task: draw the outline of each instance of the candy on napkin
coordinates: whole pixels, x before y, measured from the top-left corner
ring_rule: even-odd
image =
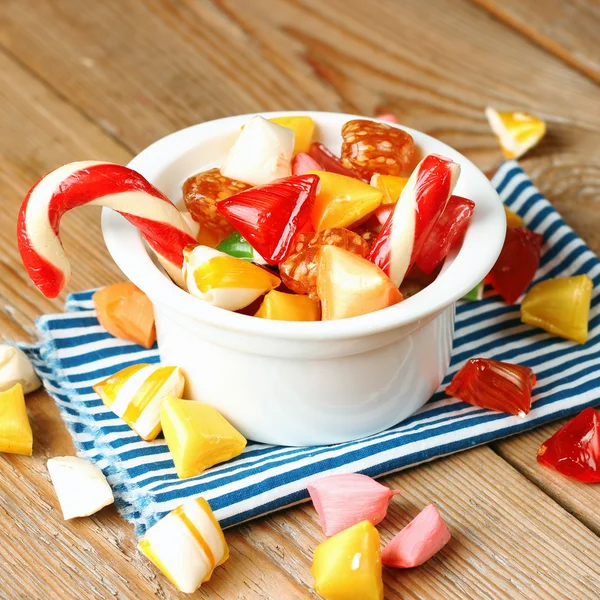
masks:
[[[294,134],[292,130],[272,122],[260,116],[256,116],[243,128],[231,149],[221,169],[221,174],[228,178],[255,185],[264,185],[277,179],[289,177],[291,173],[291,164],[294,148]]]
[[[264,260],[241,235],[238,231],[233,231],[228,237],[223,240],[216,246],[216,250],[235,257],[259,264],[267,264]]]
[[[523,220],[521,216],[511,210],[504,204],[505,217],[506,216],[507,227],[519,227],[523,226]]]
[[[409,568],[421,565],[432,557],[447,544],[451,537],[449,530],[435,506],[431,504],[426,507],[405,527],[384,547],[381,557],[383,566],[399,568]]]
[[[145,441],[153,441],[161,430],[160,419],[160,406],[167,395],[182,397],[185,381],[180,367],[143,364],[138,364],[127,367],[93,386],[94,391],[99,395],[105,405],[109,408],[137,433]]]
[[[187,501],[169,513],[147,531],[138,544],[138,548],[176,587],[179,591],[192,594],[205,582],[209,580],[215,568],[225,562],[229,556],[229,550],[221,528],[207,502],[202,497]]]
[[[23,389],[20,383],[16,383],[13,387],[6,391],[0,392],[0,452],[25,455],[32,455],[33,436],[27,413]]]
[[[239,455],[246,446],[246,439],[214,408],[201,402],[182,399],[168,395],[162,403],[160,409],[160,418],[164,436],[172,456],[178,477],[189,478],[200,474],[212,466],[229,460]]]
[[[282,261],[286,256],[295,236],[309,220],[319,182],[318,176],[313,174],[294,176],[245,191],[218,204],[218,209],[262,257],[271,265],[275,265]]]
[[[85,517],[95,513],[114,502],[112,491],[105,476],[99,468],[88,461],[74,456],[50,458],[47,462],[47,467],[65,520],[80,517]]]
[[[320,320],[320,309],[319,302],[307,296],[286,293],[273,290],[265,295],[261,305],[254,316],[260,318],[276,320],[293,321],[316,321]]]
[[[546,125],[544,121],[528,113],[520,111],[498,111],[491,107],[487,107],[485,111],[486,117],[493,132],[498,139],[501,148],[507,159],[516,159],[522,156],[542,139],[546,132]]]
[[[524,366],[482,358],[475,358],[469,360],[454,376],[450,384],[445,390],[447,394],[470,404],[484,408],[504,412],[523,417],[530,412],[532,397],[532,390],[536,382],[536,376],[530,368]]]
[[[597,410],[590,407],[585,409],[562,427],[552,436],[540,446],[537,456],[537,460],[540,464],[553,469],[564,475],[585,483],[600,483],[600,415]]]
[[[308,173],[311,171],[318,171],[323,170],[321,166],[309,155],[305,153],[298,153],[294,158],[292,162],[292,175],[303,175]]]
[[[30,360],[22,350],[16,347],[6,344],[0,344],[0,392],[6,391],[14,387],[17,383],[21,384],[24,395],[36,390],[41,386],[41,382],[36,373]]]
[[[369,313],[391,306],[402,301],[402,294],[392,280],[378,267],[368,260],[341,248],[334,246],[322,246],[318,254],[317,279],[317,293],[322,305],[322,320],[342,319]]]
[[[369,521],[363,521],[338,533],[324,541],[315,549],[311,571],[314,581],[314,589],[325,600],[383,600],[384,596],[383,590],[382,569],[379,533]]]
[[[401,492],[383,486],[370,477],[360,474],[339,474],[325,477],[317,480],[307,486],[308,491],[317,513],[324,533],[328,537],[336,534],[345,529],[366,520],[375,525],[379,523],[385,518],[391,498]]]
[[[593,283],[589,276],[583,275],[559,278],[542,281],[533,286],[527,293],[521,303],[521,320],[525,323],[538,327],[549,332],[582,344],[587,341],[589,315]]]
[[[383,175],[376,172],[371,178],[370,185],[378,189],[383,193],[382,204],[386,205],[395,204],[398,200],[402,191],[408,182],[408,177],[404,177],[388,175]]]
[[[353,177],[357,176],[349,169],[343,166],[340,159],[336,156],[325,146],[319,142],[314,142],[310,147],[309,152],[309,156],[319,164],[321,169],[332,173],[336,173],[344,176]]]
[[[125,282],[107,286],[94,293],[92,297],[98,320],[103,328],[115,337],[136,343],[147,348],[151,348],[156,340],[154,313],[153,305],[145,293],[130,282]]]
[[[294,134],[294,147],[293,154],[306,153],[309,151],[315,129],[315,122],[310,116],[286,116],[284,117],[275,117],[268,120],[274,123],[292,130]]]
[[[268,270],[253,264],[241,258],[237,258],[205,246],[187,247],[184,251],[184,262],[183,273],[188,292],[194,296],[212,305],[233,311],[239,310],[247,306],[262,295],[280,285],[280,279]]]

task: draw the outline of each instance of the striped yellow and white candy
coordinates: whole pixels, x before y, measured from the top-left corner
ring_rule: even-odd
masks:
[[[546,125],[544,121],[528,113],[520,111],[498,111],[491,107],[487,107],[485,111],[486,117],[493,132],[496,136],[506,159],[516,159],[522,156],[542,139],[546,132]]]
[[[229,550],[221,528],[214,516],[208,503],[202,497],[188,501],[171,512],[148,530],[138,544],[138,549],[152,561],[171,581],[183,593],[193,593],[205,582],[209,580],[214,569],[225,562],[229,556]]]
[[[160,406],[165,397],[169,395],[181,398],[185,383],[180,367],[143,364],[138,364],[126,368],[93,386],[105,405],[124,421],[145,441],[153,441],[161,430],[160,417]]]
[[[280,279],[272,273],[245,260],[234,257],[209,247],[200,245],[193,247],[189,247],[184,250],[183,276],[189,293],[215,306],[234,311],[244,308],[262,295],[274,289],[280,285]]]

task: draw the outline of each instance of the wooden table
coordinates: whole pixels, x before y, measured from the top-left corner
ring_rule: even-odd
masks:
[[[15,243],[15,219],[22,197],[33,182],[50,169],[72,160],[103,159],[124,163],[151,142],[175,130],[205,120],[252,111],[286,109],[314,109],[367,114],[394,112],[403,123],[434,135],[468,155],[485,171],[495,167],[502,158],[483,116],[484,105],[529,110],[546,117],[550,129],[545,141],[522,162],[541,190],[597,252],[600,248],[600,44],[600,8],[596,0],[453,0],[368,1],[352,0],[154,0],[2,0],[0,7],[0,171],[1,225],[0,328],[5,339],[27,339],[35,336],[34,319],[42,313],[60,311],[65,297],[49,301],[36,292],[23,272]],[[422,568],[385,572],[386,597],[412,599],[590,599],[600,597],[599,487],[577,484],[536,465],[536,449],[559,425],[554,425],[415,468],[383,480],[402,490],[381,530],[385,542],[427,503],[435,501],[453,531],[452,542]],[[35,439],[34,458],[0,455],[0,599],[183,598],[136,550],[132,530],[111,507],[88,519],[63,522],[45,468],[47,458],[74,452],[53,401],[42,391],[27,399]],[[194,597],[233,599],[314,598],[309,571],[312,551],[322,537],[312,508],[306,504],[228,531],[231,558]],[[118,281],[122,278],[103,248],[96,209],[82,209],[64,218],[63,239],[69,255],[79,257],[68,289],[73,291]]]

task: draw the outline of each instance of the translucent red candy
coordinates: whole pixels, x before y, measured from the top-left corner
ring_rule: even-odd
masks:
[[[339,158],[332,153],[328,148],[321,143],[315,142],[311,144],[309,151],[309,156],[321,166],[322,170],[350,177],[355,177],[355,174],[350,170],[343,166]]]
[[[592,408],[587,408],[561,428],[556,433],[540,446],[537,457],[539,463],[572,478],[585,483],[600,483],[600,413]]]
[[[316,287],[317,273],[317,257],[320,247],[326,245],[333,245],[363,257],[367,255],[369,248],[368,244],[359,234],[343,228],[324,229],[317,233],[301,233],[296,236],[290,255],[279,265],[281,280],[289,289],[298,294],[304,294],[314,299],[318,298]]]
[[[536,382],[536,376],[530,368],[523,366],[482,358],[475,358],[468,361],[453,378],[451,383],[446,389],[446,394],[476,406],[521,416],[528,414],[531,407],[532,390]]]
[[[341,151],[341,162],[343,166],[350,170],[358,177],[369,181],[374,173],[397,176],[409,172],[414,166],[416,149],[412,136],[401,129],[386,124],[368,120],[353,120],[344,124],[342,131],[343,141]]]

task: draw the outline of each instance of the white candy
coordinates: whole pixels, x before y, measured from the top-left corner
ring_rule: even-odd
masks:
[[[277,179],[292,176],[291,163],[294,147],[294,134],[291,129],[278,125],[257,115],[244,127],[235,143],[230,150],[227,159],[221,169],[222,175],[232,179],[255,185],[262,185]]]
[[[86,460],[72,456],[50,458],[47,463],[48,470],[60,504],[65,520],[92,515],[104,507],[114,502],[112,491],[104,475],[100,469]]]
[[[200,223],[199,223],[193,219],[191,213],[187,211],[183,210],[180,211],[183,218],[190,230],[193,237],[196,239],[200,231]]]
[[[20,383],[25,394],[32,392],[41,386],[41,382],[35,372],[29,359],[22,350],[10,345],[0,345],[0,392],[8,391],[18,383]]]

